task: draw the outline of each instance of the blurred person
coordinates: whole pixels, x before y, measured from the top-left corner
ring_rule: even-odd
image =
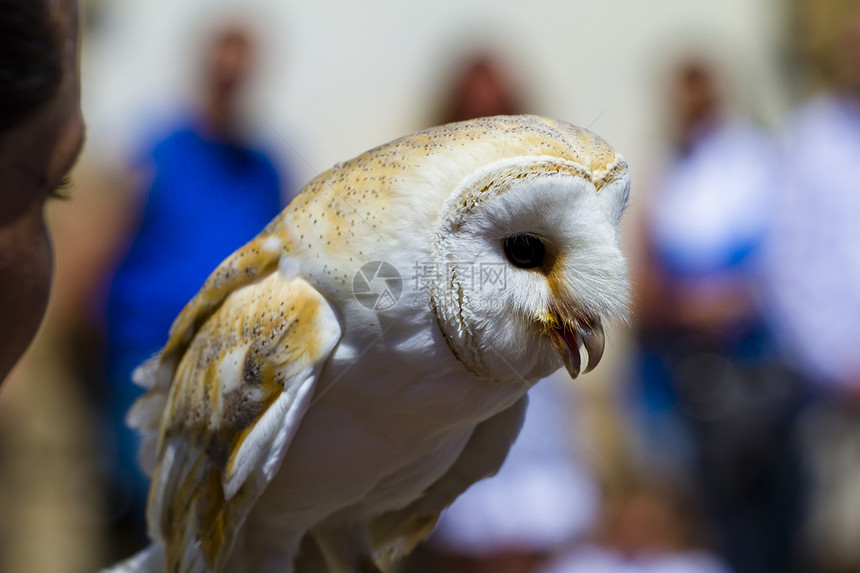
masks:
[[[853,1],[836,6],[828,2],[816,3],[817,9],[830,11],[839,24],[830,30],[839,49],[828,61],[842,61],[837,83],[795,111],[784,129],[785,192],[766,254],[770,316],[793,365],[808,382],[815,401],[803,419],[802,429],[804,458],[810,469],[811,488],[806,539],[812,570],[823,573],[860,570],[860,481],[860,375],[860,297],[860,227],[857,222],[860,217],[860,29],[860,3]]]
[[[435,125],[497,115],[513,115],[522,113],[523,108],[520,91],[512,79],[504,64],[489,54],[479,53],[466,58],[458,72],[450,89],[452,94],[447,99]]]
[[[761,248],[771,221],[778,178],[778,156],[775,145],[758,127],[729,113],[715,68],[697,57],[680,63],[672,77],[669,98],[674,124],[673,151],[645,209],[644,252],[634,273],[637,295],[638,343],[636,400],[645,430],[641,433],[643,454],[652,464],[672,467],[695,483],[727,559],[738,573],[788,572],[800,514],[801,473],[793,430],[801,391],[795,379],[787,373],[761,312],[758,295],[761,276]]]
[[[77,3],[72,0],[45,1],[39,0],[0,0],[0,156],[0,283],[3,295],[0,299],[0,384],[8,374],[33,337],[47,305],[52,266],[50,239],[42,217],[45,201],[56,195],[82,147],[84,130],[80,109],[78,54],[78,20]]]
[[[717,556],[704,548],[704,537],[694,501],[684,487],[669,480],[637,478],[623,490],[606,497],[600,525],[594,542],[580,546],[543,569],[540,573],[731,573],[731,569]]]
[[[770,222],[777,162],[776,149],[764,133],[749,122],[730,117],[721,99],[718,76],[709,64],[698,59],[680,64],[672,80],[668,103],[672,114],[672,150],[647,206],[644,243],[648,246],[639,269],[642,299],[637,309],[637,316],[645,329],[651,325],[679,327],[727,337],[750,323],[760,323],[755,297],[756,254]]]
[[[108,377],[111,396],[109,411],[116,437],[117,491],[127,497],[133,511],[128,516],[140,532],[139,543],[144,543],[142,509],[146,500],[147,481],[136,466],[137,437],[123,422],[129,407],[142,390],[132,385],[131,372],[160,349],[166,341],[172,321],[222,260],[257,234],[281,209],[282,178],[268,155],[256,147],[243,125],[241,113],[244,92],[255,63],[255,39],[248,29],[228,23],[210,39],[205,55],[197,106],[164,133],[157,136],[143,154],[142,166],[150,178],[142,196],[138,228],[110,285],[107,308]]]

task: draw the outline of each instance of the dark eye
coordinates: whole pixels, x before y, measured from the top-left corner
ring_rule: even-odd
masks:
[[[507,259],[516,267],[527,269],[539,266],[543,261],[545,253],[545,249],[542,242],[538,237],[528,234],[517,235],[504,239],[504,249]]]

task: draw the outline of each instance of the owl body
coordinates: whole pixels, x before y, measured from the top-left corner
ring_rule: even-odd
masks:
[[[431,530],[439,513],[472,483],[497,471],[518,431],[530,386],[564,364],[574,377],[581,371],[580,346],[586,350],[592,368],[603,350],[601,319],[624,314],[627,286],[624,260],[618,246],[617,226],[630,189],[625,162],[598,137],[568,124],[531,116],[513,116],[451,124],[402,138],[337,166],[315,179],[258,237],[222,263],[175,322],[163,352],[136,372],[136,380],[150,389],[128,416],[131,424],[144,432],[143,462],[154,477],[147,506],[152,548],[117,567],[117,571],[376,571],[377,560],[406,553]]]
[[[283,571],[295,557],[301,539],[310,531],[353,539],[362,545],[369,542],[374,519],[407,506],[415,501],[452,466],[479,423],[522,399],[526,388],[508,392],[502,398],[490,388],[480,388],[471,378],[452,368],[448,378],[416,377],[409,380],[411,384],[370,393],[356,384],[337,383],[309,409],[278,472],[249,515],[243,551],[235,553],[232,571],[265,571],[264,564],[276,557],[274,570]],[[370,351],[349,371],[356,376],[367,375],[366,380],[380,379],[391,374],[385,365],[413,369],[412,362],[391,361],[389,355]],[[518,413],[507,424],[510,437],[515,436],[522,420]],[[351,555],[352,565],[356,565],[359,555]],[[318,438],[321,432],[326,436],[322,444]],[[474,386],[468,394],[463,390],[470,385]],[[416,533],[424,523],[415,523]],[[448,393],[445,399],[438,398],[440,393]],[[410,417],[407,412],[421,412]],[[348,563],[341,570],[350,570]]]

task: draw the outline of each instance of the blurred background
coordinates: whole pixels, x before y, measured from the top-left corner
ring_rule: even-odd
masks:
[[[503,113],[538,113],[587,127],[609,141],[629,162],[634,188],[623,231],[634,285],[632,320],[610,329],[608,353],[598,370],[573,382],[561,373],[535,386],[524,431],[499,475],[470,489],[443,517],[436,532],[400,570],[419,572],[570,573],[631,572],[842,573],[860,569],[860,249],[860,0],[725,0],[721,2],[607,0],[449,1],[427,3],[248,0],[83,0],[82,83],[88,141],[65,201],[49,207],[57,260],[52,300],[39,337],[0,393],[0,572],[91,572],[140,549],[146,542],[143,517],[147,480],[135,466],[136,439],[123,425],[124,413],[140,391],[130,383],[131,369],[162,346],[171,320],[221,259],[248,240],[316,174],[377,144],[440,123]]]

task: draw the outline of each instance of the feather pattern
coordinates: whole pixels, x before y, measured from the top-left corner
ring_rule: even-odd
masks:
[[[159,436],[161,454],[154,473],[148,508],[148,517],[153,537],[164,541],[170,570],[193,571],[218,570],[230,552],[236,533],[256,499],[274,475],[308,405],[324,361],[340,337],[340,326],[326,301],[301,278],[285,280],[277,273],[233,292],[207,320],[180,361],[169,394]]]
[[[623,315],[626,302],[626,266],[618,245],[617,225],[630,188],[625,161],[599,137],[569,124],[533,116],[501,116],[442,126],[401,138],[333,167],[311,182],[259,236],[222,263],[176,319],[164,350],[136,372],[134,381],[148,389],[129,414],[129,423],[146,435],[141,456],[154,473],[147,514],[155,548],[138,560],[140,571],[189,571],[376,571],[375,559],[403,555],[430,532],[440,512],[473,482],[496,472],[518,431],[524,396],[531,384],[567,363],[578,367],[578,348],[563,347],[586,335],[589,356],[602,353],[602,338],[595,334],[603,317]],[[521,233],[536,235],[546,245],[547,261],[529,270],[511,267],[502,246],[506,237]],[[356,282],[369,271],[377,287],[401,282],[382,308],[357,295]],[[485,266],[502,270],[504,282],[485,291],[477,279]],[[384,261],[390,275],[375,276]],[[421,282],[426,268],[432,269],[428,285]],[[568,337],[552,336],[564,327]]]

